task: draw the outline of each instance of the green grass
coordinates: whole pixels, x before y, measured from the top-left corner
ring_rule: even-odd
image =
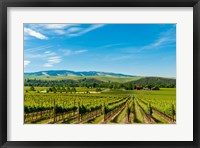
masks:
[[[103,120],[104,116],[105,115],[100,115],[102,116],[99,116],[94,119],[89,120],[88,122],[83,122],[86,124],[90,123],[91,124],[97,124]]]
[[[127,113],[127,105],[113,120],[110,122],[119,123],[123,123],[124,119],[125,117],[126,119]]]
[[[135,122],[138,123],[144,123],[144,118],[142,114],[136,101],[135,102]]]
[[[165,124],[170,123],[165,119],[160,117],[158,114],[154,113],[153,112],[153,116],[152,114],[154,121],[155,119],[156,123],[163,123]]]

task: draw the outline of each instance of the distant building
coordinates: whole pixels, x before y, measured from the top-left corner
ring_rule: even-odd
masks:
[[[143,87],[141,86],[136,86],[135,89],[138,90],[143,90]]]
[[[135,89],[138,90],[160,90],[160,88],[158,87],[147,88],[142,86],[135,86]]]
[[[143,90],[152,90],[149,88],[143,88]]]
[[[153,87],[153,88],[150,89],[152,90],[159,90],[161,89],[157,87]]]

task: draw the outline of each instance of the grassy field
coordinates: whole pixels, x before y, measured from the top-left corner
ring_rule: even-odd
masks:
[[[125,83],[131,81],[139,80],[139,79],[143,77],[122,77],[106,76],[50,76],[52,77],[44,76],[36,76],[38,77],[32,76],[26,76],[23,78],[28,79],[33,79],[37,78],[39,80],[78,80],[86,78],[87,79],[96,79],[100,81],[107,82],[112,82]]]

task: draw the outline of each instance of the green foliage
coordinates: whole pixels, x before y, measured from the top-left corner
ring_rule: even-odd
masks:
[[[30,86],[39,87],[37,86],[44,87],[52,87],[52,88],[56,86],[57,88],[53,90],[48,90],[51,92],[70,92],[69,90],[65,90],[65,87],[78,87],[97,88],[105,88],[116,89],[120,89],[124,88],[126,90],[133,90],[135,86],[139,86],[138,85],[145,87],[151,88],[157,86],[157,87],[166,88],[175,88],[176,86],[176,79],[163,78],[157,77],[145,77],[134,79],[134,81],[128,81],[130,82],[122,81],[118,82],[108,81],[101,81],[98,77],[90,78],[86,78],[82,77],[82,79],[70,80],[66,78],[67,79],[55,80],[57,79],[49,80],[43,79],[39,79],[39,77],[35,77],[34,79],[25,79],[24,85],[26,86]],[[112,79],[112,78],[113,77],[109,78]],[[124,78],[119,78],[122,79]]]
[[[79,108],[79,114],[85,114],[85,113],[94,111],[102,108],[102,105],[93,106],[85,105],[81,105]]]
[[[100,88],[96,88],[96,92],[99,92],[103,90]]]
[[[106,114],[115,109],[125,104],[128,98],[124,97],[126,98],[120,99],[120,100],[108,103],[108,105],[105,105],[104,109],[104,113]]]
[[[79,108],[75,106],[69,107],[64,107],[56,105],[55,110],[55,112],[56,114],[61,113],[73,111],[74,112]]]
[[[155,87],[164,88],[175,88],[176,86],[176,79],[165,78],[157,77],[145,77],[143,78],[142,78],[138,80],[130,82],[126,82],[129,84],[133,84],[139,86],[141,86],[149,88]]]
[[[38,105],[34,106],[36,105],[32,106],[26,106],[25,104],[24,108],[24,112],[27,113],[37,112],[42,111],[53,109],[53,107],[47,106],[36,106]]]
[[[135,91],[135,96],[138,101],[138,103],[148,112],[146,113],[150,113],[149,108],[151,105],[151,109],[153,107],[166,114],[172,117],[176,110],[176,89],[174,88],[162,88],[158,91],[147,91],[143,90],[139,91]]]
[[[35,91],[35,90],[34,86],[31,86],[30,89],[30,91]]]
[[[54,85],[50,87],[34,87],[35,91],[29,91],[31,87],[25,87],[24,106],[24,113],[30,113],[51,110],[51,114],[54,110],[56,114],[71,112],[75,112],[74,115],[81,114],[86,114],[99,109],[106,114],[112,111],[117,108],[126,105],[125,115],[129,114],[129,112],[138,114],[139,110],[137,103],[143,108],[145,112],[154,116],[154,113],[152,114],[152,108],[155,108],[164,113],[172,117],[173,115],[176,119],[176,88],[162,88],[158,91],[141,90],[139,91],[134,90],[116,89],[118,87],[124,87],[124,85],[114,85],[110,83],[113,87],[111,89],[99,87],[95,88],[91,88],[90,86],[86,87],[73,87],[62,85],[58,86]],[[103,91],[99,93],[84,93],[87,91],[93,91],[93,92],[99,88],[103,90]],[[65,93],[70,91],[71,92],[75,89],[77,93]],[[42,94],[42,90],[46,90],[50,93],[43,93]],[[58,90],[63,92],[58,94]],[[134,87],[134,84],[129,86]],[[130,116],[131,121],[133,116]],[[37,93],[37,91],[41,92],[41,93]]]
[[[72,87],[71,92],[76,92],[76,88],[74,87]]]

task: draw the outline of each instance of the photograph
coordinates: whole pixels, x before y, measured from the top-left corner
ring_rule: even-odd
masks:
[[[134,124],[164,124],[176,124],[176,24],[122,24],[118,23],[114,24],[100,23],[83,24],[71,23],[23,23],[23,46],[24,56],[23,63],[24,71],[24,100],[22,109],[23,113],[24,124]]]

